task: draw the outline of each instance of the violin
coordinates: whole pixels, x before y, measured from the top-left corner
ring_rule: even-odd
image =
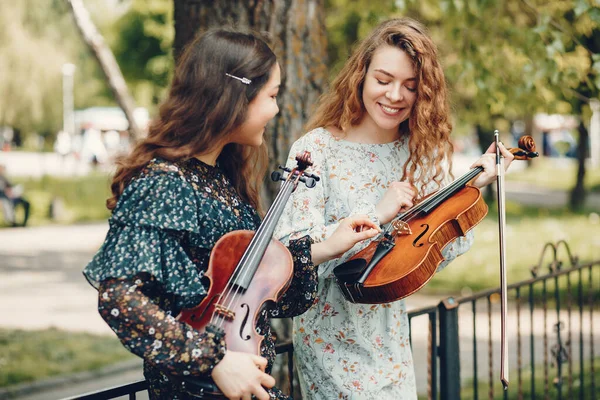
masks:
[[[465,234],[475,226],[487,215],[488,208],[478,188],[467,184],[484,170],[478,166],[445,187],[427,197],[423,201],[397,216],[384,231],[380,239],[372,242],[348,261],[334,268],[334,274],[339,287],[347,300],[354,303],[377,304],[395,301],[406,297],[422,288],[434,275],[439,264],[443,261],[442,250],[448,243]],[[535,150],[535,143],[531,136],[523,136],[518,143],[518,148],[508,149],[517,160],[526,160],[540,156]]]
[[[198,331],[205,331],[208,325],[223,329],[228,350],[260,355],[260,348],[264,337],[256,332],[257,318],[263,309],[277,300],[289,286],[293,273],[293,259],[288,249],[280,242],[272,238],[274,230],[292,193],[301,181],[310,189],[321,179],[317,176],[306,172],[307,167],[312,166],[310,152],[303,152],[296,157],[297,167],[292,169],[279,166],[280,169],[288,173],[286,179],[280,171],[274,171],[270,177],[275,181],[284,181],[273,203],[267,212],[264,219],[256,231],[240,230],[230,232],[221,237],[216,243],[210,254],[208,269],[205,274],[210,283],[207,295],[199,305],[193,308],[183,310],[178,317],[179,321],[185,322]],[[203,380],[185,378],[182,383],[212,398],[225,398],[211,379]]]

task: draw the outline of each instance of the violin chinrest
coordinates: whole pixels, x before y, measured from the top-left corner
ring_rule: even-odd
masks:
[[[341,264],[334,268],[333,272],[336,277],[340,282],[347,283],[353,283],[357,281],[365,270],[367,266],[367,261],[362,258],[358,258],[346,262]]]

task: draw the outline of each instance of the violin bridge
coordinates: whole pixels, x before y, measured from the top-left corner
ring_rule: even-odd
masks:
[[[215,313],[219,315],[228,320],[233,320],[235,316],[235,312],[234,312],[223,306],[219,304],[215,304],[214,309],[215,307]]]
[[[393,226],[395,232],[394,236],[401,235],[410,235],[413,233],[412,232],[409,225],[405,222],[400,220],[396,220],[392,222],[392,228]]]

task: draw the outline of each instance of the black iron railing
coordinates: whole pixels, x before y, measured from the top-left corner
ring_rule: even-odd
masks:
[[[508,286],[509,296],[508,326],[510,383],[507,391],[502,390],[499,377],[499,327],[500,289],[495,289],[460,298],[446,298],[435,306],[414,310],[409,313],[410,341],[413,348],[413,322],[419,318],[427,318],[426,352],[415,352],[415,365],[427,365],[426,398],[443,400],[468,399],[596,399],[600,357],[595,354],[598,338],[594,331],[594,319],[600,320],[600,260],[583,264],[571,254],[568,246],[563,240],[555,244],[549,243],[543,249],[538,265],[531,268],[532,278]],[[147,389],[145,380],[69,399],[104,400],[126,396],[135,400],[136,394]],[[287,356],[286,382],[279,382],[280,386],[288,387],[291,397],[301,398],[294,380],[292,343],[285,343],[277,346],[278,357]],[[556,256],[561,246],[567,252],[568,269]],[[552,254],[550,262],[543,263],[548,253]]]

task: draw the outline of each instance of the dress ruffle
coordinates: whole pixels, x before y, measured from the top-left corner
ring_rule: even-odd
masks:
[[[129,225],[137,225],[179,231],[186,231],[199,233],[198,212],[198,206],[193,187],[187,182],[175,165],[171,165],[169,171],[153,168],[152,162],[141,176],[132,181],[126,188],[120,198],[110,220]]]
[[[133,278],[144,273],[152,275],[168,294],[173,294],[186,301],[183,307],[192,307],[198,304],[206,294],[206,289],[201,281],[202,276],[180,243],[185,231],[199,233],[196,198],[190,185],[179,177],[176,171],[170,172],[150,170],[130,183],[122,195],[109,221],[110,227],[105,242],[84,270],[84,274],[93,286],[98,288],[99,282],[109,278]]]

